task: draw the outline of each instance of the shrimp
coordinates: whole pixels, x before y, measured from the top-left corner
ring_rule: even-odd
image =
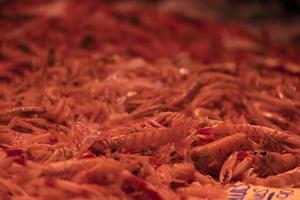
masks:
[[[253,157],[247,156],[247,153],[242,154],[239,155],[240,152],[233,152],[225,162],[222,167],[220,172],[219,179],[221,183],[226,183],[230,181],[231,179],[236,178],[248,169],[250,168],[253,163],[254,162]],[[239,157],[244,157],[245,155],[245,158],[238,164],[237,164]]]
[[[194,181],[196,181],[200,183],[202,185],[203,185],[210,184],[208,185],[218,184],[217,181],[214,180],[211,176],[207,175],[205,175],[199,172],[195,172],[194,179]]]
[[[60,145],[56,145],[56,147],[57,147],[49,158],[49,159],[46,160],[47,163],[55,161],[63,160],[72,158],[73,157],[73,153],[70,149],[65,147],[66,146]]]
[[[120,164],[115,161],[112,161],[108,162],[102,162],[98,164],[91,168],[87,168],[86,170],[83,170],[72,178],[72,181],[79,183],[84,183],[102,185],[109,185],[118,182],[118,181],[120,177]]]
[[[165,164],[160,166],[157,170],[157,172],[162,176],[160,177],[168,183],[176,182],[185,183],[190,181],[193,180],[195,173],[195,169],[193,164],[191,163],[182,163],[178,164],[174,164],[173,166],[167,165]]]
[[[161,112],[169,110],[167,106],[168,105],[162,104],[158,104],[160,105],[155,105],[151,106],[138,110],[136,110],[128,116],[130,120],[131,119],[136,119],[148,116],[150,116],[157,112]]]
[[[190,125],[189,121],[181,119],[180,120],[176,120],[173,124],[171,128],[160,128],[145,130],[142,132],[137,132],[125,135],[122,135],[96,141],[92,146],[95,149],[101,151],[108,147],[115,147],[120,149],[129,150],[140,150],[145,149],[151,147],[156,147],[161,146],[165,144],[174,142],[176,144],[181,145],[183,141],[190,133],[189,131]]]
[[[0,192],[3,191],[6,193],[9,193],[13,195],[20,196],[28,196],[26,192],[23,189],[12,182],[6,179],[4,179],[0,177]]]
[[[25,115],[40,114],[45,112],[46,111],[45,107],[41,106],[23,106],[21,107],[16,107],[9,110],[0,114],[0,118],[2,121],[9,120],[15,116],[21,115]]]
[[[73,119],[74,115],[73,117],[74,113],[72,111],[74,104],[73,99],[69,98],[62,98],[53,104],[55,105],[48,105],[46,108],[47,111],[43,114],[45,117],[59,123],[64,123],[68,118],[68,120]]]
[[[17,107],[10,110],[9,112],[13,114],[34,114],[38,113],[36,114],[44,113],[46,111],[45,107],[41,106],[26,106],[22,107]]]
[[[27,121],[26,122],[26,118],[15,117],[13,118],[12,118],[7,126],[10,128],[19,132],[25,132],[34,134],[38,134],[45,131],[45,130],[39,127],[38,127]]]
[[[25,149],[26,157],[33,161],[50,162],[62,160],[69,159],[73,157],[73,152],[68,148],[61,144],[54,145],[42,144],[34,144],[24,148]]]
[[[245,133],[252,140],[260,145],[262,149],[273,151],[282,151],[287,150],[291,148],[300,148],[300,136],[294,134],[290,132],[282,131],[266,127],[253,125],[242,124],[238,124],[234,125],[226,123],[221,123],[213,127],[207,127],[210,131],[215,133],[215,134],[223,137],[229,135],[236,133]]]
[[[213,166],[217,166],[221,164],[219,163],[226,158],[228,154],[229,154],[235,150],[240,149],[246,148],[248,145],[248,140],[246,134],[241,133],[233,135],[229,136],[228,136],[215,141],[206,145],[200,146],[192,149],[192,159],[194,162],[197,168],[200,169],[204,170]]]
[[[262,176],[278,174],[292,169],[296,167],[300,162],[300,156],[299,152],[297,153],[290,153],[280,154],[275,152],[259,151],[255,151],[253,152],[234,152],[225,162],[221,170],[220,175],[220,181],[224,183],[230,181],[230,180],[239,178],[246,171],[252,168],[258,173]],[[239,162],[239,160],[243,160]]]
[[[42,165],[35,166],[39,169],[41,169],[41,176],[60,177],[60,178],[69,179],[71,178],[80,171],[91,168],[92,167],[99,163],[103,163],[111,161],[111,159],[95,158],[91,158],[89,159],[85,159],[81,160],[73,159],[62,161],[50,163],[49,164],[45,166],[40,166]]]
[[[204,85],[202,81],[196,81],[188,90],[188,91],[178,98],[174,100],[174,101],[170,103],[170,106],[176,108],[176,107],[181,108],[183,108],[188,104],[193,101],[193,100],[197,95],[197,94],[199,91],[203,86]]]
[[[275,152],[259,151],[260,152],[256,152],[255,158],[256,158],[255,162],[257,162],[259,166],[254,166],[254,169],[259,172],[261,176],[271,175],[276,174],[282,173],[286,171],[290,170],[298,166],[300,162],[300,152],[279,154]]]
[[[203,185],[198,182],[193,182],[187,187],[177,189],[176,193],[183,197],[183,199],[198,199],[196,200],[205,199],[224,200],[226,196],[227,195],[225,191],[222,187],[221,185],[211,185],[209,184]]]
[[[177,120],[185,120],[183,119],[192,120],[184,114],[179,112],[163,112],[154,117],[153,121],[154,121],[165,127],[171,127],[173,123]]]
[[[270,176],[266,178],[259,178],[253,171],[255,170],[252,168],[245,173],[243,180],[243,182],[256,185],[260,185],[270,187],[276,187],[280,188],[289,187],[299,187],[300,185],[300,167],[298,167],[296,168],[283,173],[276,175]]]

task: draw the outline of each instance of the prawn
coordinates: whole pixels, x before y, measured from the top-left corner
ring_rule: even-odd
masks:
[[[213,185],[218,184],[217,181],[214,180],[211,176],[202,174],[202,173],[196,171],[194,177],[194,181],[198,182],[202,185],[207,185],[205,184]]]
[[[155,105],[151,106],[138,110],[136,110],[129,115],[128,118],[131,119],[136,119],[148,116],[150,116],[159,111],[160,112],[166,111],[170,108],[166,107],[168,106],[164,104],[158,104],[160,105]]]
[[[92,146],[94,149],[102,151],[106,148],[110,147],[114,147],[127,150],[140,150],[145,149],[151,147],[156,147],[161,146],[165,144],[174,142],[176,144],[180,145],[186,137],[190,134],[189,129],[191,124],[187,121],[182,119],[181,120],[177,120],[173,122],[172,128],[160,128],[145,130],[142,132],[137,132],[125,135],[117,136],[96,141]]]
[[[41,176],[60,177],[58,178],[68,179],[72,177],[80,171],[91,168],[92,167],[99,163],[104,163],[110,161],[110,159],[96,158],[92,158],[88,159],[82,159],[84,160],[73,159],[62,161],[54,162],[50,163],[46,166],[38,165],[38,169],[41,169]]]
[[[211,127],[205,127],[210,131],[222,137],[234,134],[235,133],[244,133],[252,140],[260,145],[262,149],[266,149],[272,151],[282,151],[287,150],[293,148],[300,148],[300,136],[294,134],[290,132],[285,131],[281,131],[274,129],[266,127],[254,125],[242,124],[236,124],[220,123],[215,126]]]
[[[165,164],[160,166],[157,170],[163,180],[166,180],[167,183],[176,182],[180,182],[186,183],[194,179],[195,172],[195,168],[193,164],[191,163],[180,163],[176,164],[172,165],[174,166],[167,165]]]
[[[216,165],[218,166],[222,160],[224,160],[227,156],[227,155],[236,150],[246,148],[248,145],[248,139],[245,133],[238,133],[240,134],[231,135],[220,139],[205,145],[193,148],[192,151],[192,159],[198,169],[206,169]]]
[[[177,120],[185,120],[183,119],[192,120],[185,115],[185,114],[178,112],[163,112],[161,113],[160,113],[156,116],[155,116],[153,120],[162,126],[167,127],[171,127],[173,123]]]
[[[289,187],[299,187],[300,185],[300,167],[298,167],[296,168],[283,173],[276,175],[270,176],[266,178],[261,178],[256,175],[253,171],[255,170],[252,168],[246,172],[245,176],[244,174],[243,182],[256,185],[260,185],[270,187],[276,187],[280,188]]]
[[[63,160],[72,158],[73,157],[73,153],[70,149],[65,147],[66,146],[61,145],[57,145],[54,151],[50,157],[46,160],[47,163],[55,161]]]
[[[87,168],[86,170],[83,170],[72,178],[72,182],[73,181],[77,183],[84,183],[102,185],[110,185],[118,181],[118,180],[120,176],[120,165],[116,162],[118,161],[112,161],[108,162],[102,162],[98,164],[91,168]]]
[[[72,110],[74,106],[74,102],[69,98],[61,98],[61,99],[54,103],[54,105],[48,105],[46,108],[47,111],[44,114],[45,117],[56,122],[60,123],[64,123],[66,120],[67,119],[73,119],[74,116],[73,115]]]
[[[290,170],[294,168],[299,164],[300,160],[300,156],[299,152],[297,153],[288,153],[282,154],[274,152],[260,151],[256,151],[252,152],[234,152],[225,162],[221,170],[220,175],[220,182],[224,183],[229,181],[233,179],[236,179],[243,175],[244,172],[252,168],[262,176],[278,174]]]
[[[46,111],[45,107],[41,106],[25,106],[21,107],[17,107],[10,110],[9,113],[16,114],[38,114],[46,112]]]
[[[11,109],[6,111],[6,112],[1,113],[0,116],[1,121],[9,120],[15,116],[20,115],[27,115],[40,114],[46,112],[46,111],[45,107],[41,106],[21,106],[23,107],[19,107],[11,108]]]
[[[25,132],[29,133],[38,134],[45,131],[45,130],[30,123],[30,121],[26,121],[26,119],[18,117],[13,117],[15,118],[12,118],[7,126],[12,129],[21,132]]]
[[[183,199],[196,199],[198,200],[203,199],[207,199],[222,200],[226,199],[226,195],[227,195],[224,189],[221,185],[211,185],[209,184],[203,185],[198,182],[192,182],[188,187],[180,188],[176,191],[176,193],[184,197]]]

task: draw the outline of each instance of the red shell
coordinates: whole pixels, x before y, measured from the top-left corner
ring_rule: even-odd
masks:
[[[239,159],[243,159],[249,155],[245,152],[241,151],[239,153],[238,151],[237,158]]]
[[[8,157],[19,156],[21,156],[23,154],[23,150],[21,149],[8,149],[10,150],[6,150],[6,153]]]

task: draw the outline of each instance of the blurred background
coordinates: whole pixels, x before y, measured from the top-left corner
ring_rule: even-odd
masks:
[[[105,55],[112,55],[117,54],[132,57],[139,56],[151,61],[159,58],[170,57],[182,52],[187,52],[194,58],[203,62],[237,60],[254,55],[286,57],[299,63],[300,41],[300,3],[296,0],[254,0],[250,1],[238,0],[135,0],[84,0],[0,0],[0,40],[1,44],[0,55],[0,60],[4,61],[14,54],[24,54],[28,55],[32,52],[37,51],[46,57],[55,53],[56,58],[69,56],[101,53]],[[27,63],[23,59],[22,63]]]

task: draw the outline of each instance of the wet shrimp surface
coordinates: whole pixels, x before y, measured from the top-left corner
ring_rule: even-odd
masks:
[[[95,2],[91,0],[83,5],[74,0],[66,1],[42,1],[32,10],[33,1],[3,3],[5,10],[0,16],[0,26],[5,28],[0,36],[0,200],[101,199],[167,200],[208,199],[226,199],[226,188],[237,182],[279,188],[300,188],[300,63],[297,50],[266,42],[242,29],[217,23],[187,19],[167,12],[137,9],[134,3],[126,5]],[[190,39],[176,41],[177,37]]]

